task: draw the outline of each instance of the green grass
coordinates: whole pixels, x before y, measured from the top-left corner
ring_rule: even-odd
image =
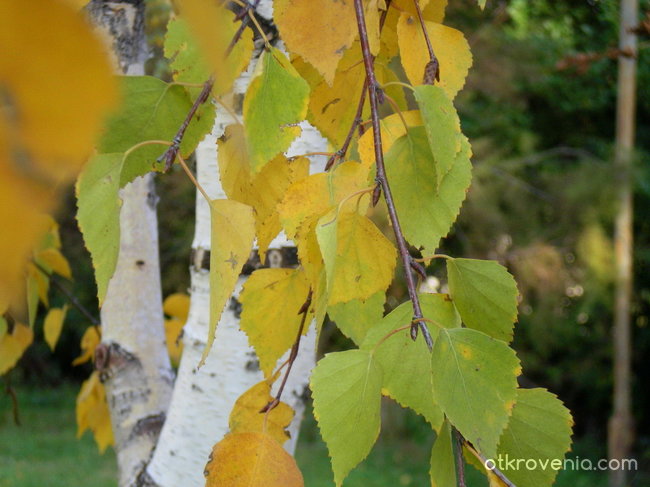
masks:
[[[114,452],[110,449],[101,456],[90,434],[86,433],[79,441],[76,437],[74,407],[77,390],[73,386],[67,385],[56,389],[18,389],[22,426],[14,425],[11,402],[8,396],[0,393],[0,487],[72,487],[89,485],[93,487],[116,487],[116,466]],[[344,487],[388,487],[429,486],[428,465],[433,435],[423,420],[415,414],[405,411],[390,401],[385,401],[382,413],[383,431],[369,457],[354,470],[345,481]],[[296,457],[307,487],[334,487],[334,482],[326,447],[321,439],[313,416],[309,410],[300,434]],[[607,474],[602,472],[562,471],[556,483],[556,487],[607,487]],[[599,447],[587,441],[580,441],[574,448],[574,455],[584,458],[597,458]],[[467,487],[488,487],[485,478],[472,467],[467,467]],[[649,477],[638,473],[633,475],[631,485],[635,487],[650,485]]]

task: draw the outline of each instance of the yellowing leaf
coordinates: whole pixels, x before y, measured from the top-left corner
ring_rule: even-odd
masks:
[[[168,296],[165,299],[163,303],[163,310],[165,314],[173,318],[176,318],[182,321],[186,320],[189,313],[190,303],[190,298],[187,294],[181,293],[175,293]]]
[[[419,4],[422,11],[423,17],[427,20],[440,23],[443,21],[448,0],[419,0]],[[413,4],[413,0],[394,0],[392,6],[397,12],[401,12],[405,11],[414,16],[418,14]]]
[[[206,477],[206,487],[304,487],[302,475],[294,460],[273,437],[260,433],[246,432],[242,433],[229,434],[222,440],[214,446],[204,472]]]
[[[100,453],[103,453],[107,447],[114,444],[113,432],[112,431],[109,411],[104,387],[99,378],[99,371],[94,371],[89,378],[82,385],[76,401],[77,436],[79,439],[86,430],[90,430],[93,434]]]
[[[170,67],[172,71],[172,76],[175,81],[188,83],[202,83],[206,81],[210,75],[210,69],[201,49],[186,22],[183,18],[176,17],[169,20],[167,31],[165,35],[164,54],[166,58],[170,59]]]
[[[70,267],[67,260],[57,248],[48,248],[37,253],[36,260],[40,263],[42,263],[44,267],[48,268],[52,271],[68,279],[72,278]]]
[[[170,360],[175,367],[179,364],[183,348],[183,344],[181,340],[182,330],[185,324],[185,320],[173,318],[164,321],[165,332],[167,349]]]
[[[203,364],[209,352],[214,341],[217,325],[226,304],[235,286],[241,270],[249,257],[252,248],[255,235],[254,228],[254,219],[252,209],[248,206],[233,200],[214,200],[210,202],[211,218],[210,286],[210,321],[207,342],[199,366]]]
[[[100,330],[98,326],[91,326],[86,329],[81,340],[81,345],[82,353],[79,357],[75,358],[71,365],[75,366],[87,362],[94,359],[94,353],[97,346],[101,340]]]
[[[451,100],[465,84],[465,79],[472,64],[472,57],[469,46],[463,34],[457,30],[434,22],[424,21],[433,47],[434,52],[439,62],[440,72],[440,81],[437,85],[444,89]],[[397,27],[401,60],[405,72],[412,85],[419,85],[423,81],[425,65],[429,62],[429,56],[421,26],[416,17],[404,11],[400,17]]]
[[[342,213],[334,221],[329,214],[320,220],[316,230],[319,243],[325,264],[327,275],[330,305],[355,299],[367,299],[374,294],[387,289],[393,277],[397,254],[395,247],[368,218],[355,213]]]
[[[301,128],[296,125],[307,117],[309,86],[302,78],[281,51],[274,48],[268,52],[264,52],[257,65],[255,73],[244,98],[243,109],[247,145],[251,167],[254,173],[259,172],[265,164],[282,152],[288,149],[291,143],[300,133]]]
[[[338,303],[329,307],[327,311],[330,317],[342,333],[353,340],[357,345],[361,344],[370,327],[378,323],[382,319],[384,311],[384,304],[386,297],[384,292],[379,292],[364,300],[356,299],[346,302]]]
[[[398,114],[393,114],[381,120],[380,125],[382,140],[382,147],[385,154],[389,151],[395,141],[406,134],[406,129],[401,119]],[[358,150],[361,160],[368,165],[374,163],[375,159],[373,135],[373,131],[370,127],[359,140],[358,146]],[[421,114],[419,110],[408,111],[401,113],[408,127],[415,127],[424,125]]]
[[[298,55],[311,64],[320,72],[328,83],[332,84],[337,66],[344,53],[351,45],[357,35],[357,23],[352,1],[322,0],[274,0],[274,19],[280,31],[281,36],[290,52]]]
[[[24,352],[33,340],[33,333],[31,328],[16,322],[11,333],[5,333],[0,340],[0,375],[2,375],[12,368],[13,368]]]
[[[273,268],[255,270],[244,285],[240,298],[243,308],[241,316],[240,327],[247,335],[260,360],[260,367],[266,378],[270,376],[278,360],[294,343],[302,318],[298,313],[307,298],[309,291],[309,283],[302,269],[290,269]],[[309,321],[307,320],[302,333],[306,333]]]
[[[249,64],[253,49],[252,30],[246,29],[230,54],[226,57],[227,49],[235,33],[239,27],[239,21],[235,21],[235,14],[228,9],[226,4],[204,0],[179,0],[179,4],[181,15],[187,22],[214,73],[215,79],[213,91],[218,95],[229,92],[235,79]]]
[[[283,402],[279,402],[276,407],[267,413],[259,412],[274,399],[270,392],[271,387],[268,381],[262,381],[250,388],[237,399],[230,414],[229,423],[230,433],[237,433],[254,432],[267,434],[282,444],[291,437],[286,430],[294,416],[294,412],[290,406]]]
[[[48,313],[44,321],[44,337],[51,350],[53,351],[59,338],[67,311],[67,304],[62,308],[51,308]]]

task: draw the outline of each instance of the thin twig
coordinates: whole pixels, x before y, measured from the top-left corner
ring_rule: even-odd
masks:
[[[460,441],[480,462],[486,468],[487,459],[480,453],[459,433]],[[508,477],[495,466],[489,470],[495,475],[508,487],[517,487],[514,483],[508,479]]]
[[[280,403],[281,397],[294,363],[297,357],[301,339],[312,299],[312,289],[310,288],[307,298],[301,307],[298,313],[303,315],[301,321],[294,344],[293,345],[290,352],[287,369],[283,378],[282,382],[274,399],[259,411],[267,414]]]
[[[5,391],[7,395],[11,398],[12,404],[12,410],[14,422],[15,426],[21,426],[20,413],[19,405],[16,393],[11,384],[10,374],[5,375]]]
[[[419,4],[419,0],[413,0],[415,6],[419,21],[427,47],[430,59],[425,68],[423,79],[423,84],[433,84],[435,80],[439,81],[439,62],[435,54],[431,43],[423,16]]]
[[[197,180],[187,165],[185,161],[179,153],[177,157],[181,166],[185,172],[188,177],[194,185],[203,196],[209,204],[211,204],[211,200],[207,193]]]
[[[411,267],[411,259],[397,214],[391,190],[386,175],[383,154],[378,106],[378,87],[374,72],[373,61],[370,49],[366,27],[362,0],[354,0],[357,21],[363,55],[371,109],[373,129],[375,157],[377,168],[376,181],[381,184],[389,215],[402,261],[409,294],[413,307],[415,324],[411,328],[411,338],[416,340],[419,328],[422,332],[425,341],[430,350],[434,346],[425,321],[421,321],[423,316]]]
[[[465,487],[465,468],[462,450],[462,437],[456,428],[452,427],[453,442],[455,454],[457,473],[458,487]]]
[[[61,292],[75,308],[77,308],[83,316],[96,326],[100,326],[100,321],[87,310],[77,299],[77,298],[60,283],[56,275],[49,272],[38,263],[36,261],[32,261],[33,265],[43,274],[47,277],[57,290]]]

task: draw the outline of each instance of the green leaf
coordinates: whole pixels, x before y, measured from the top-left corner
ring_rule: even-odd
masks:
[[[366,299],[380,291],[385,291],[391,283],[396,262],[397,253],[395,247],[367,217],[354,213],[341,213],[333,221],[331,212],[320,219],[316,228],[316,233],[326,270],[330,305],[355,299]]]
[[[363,341],[369,328],[377,323],[382,319],[384,311],[384,305],[386,298],[384,291],[374,294],[365,300],[356,299],[346,302],[338,303],[329,307],[327,312],[336,325],[343,334],[353,340],[359,346]]]
[[[313,393],[314,411],[322,436],[327,446],[331,457],[336,486],[340,486],[349,472],[368,455],[379,434],[380,428],[381,385],[382,379],[381,369],[374,361],[370,352],[363,350],[351,350],[343,352],[330,353],[320,360],[312,374],[310,385]]]
[[[433,253],[439,244],[440,239],[446,236],[457,217],[471,180],[471,165],[470,161],[471,149],[466,138],[462,138],[461,150],[457,155],[451,168],[437,189],[436,168],[424,127],[413,127],[393,144],[385,156],[387,176],[393,192],[396,207],[406,238],[412,245],[424,247],[426,253]]]
[[[300,128],[296,125],[306,118],[308,105],[309,85],[298,73],[283,53],[274,48],[269,52],[264,52],[258,63],[257,71],[249,86],[244,99],[243,108],[246,136],[252,172],[259,172],[263,166],[281,152],[287,150],[291,143],[300,133]]]
[[[454,440],[451,427],[448,420],[444,420],[432,449],[431,460],[430,475],[433,487],[457,487],[456,470],[456,464],[454,450]]]
[[[494,457],[499,438],[506,425],[516,398],[517,382],[516,377],[521,373],[521,366],[515,352],[503,342],[490,337],[478,331],[466,328],[442,329],[435,343],[432,356],[433,382],[434,399],[455,427],[482,453],[488,457]]]
[[[224,308],[234,289],[241,271],[251,252],[255,236],[253,209],[249,206],[233,200],[213,200],[210,202],[211,220],[210,280],[210,318],[207,342],[199,366],[204,363],[214,341],[216,328]]]
[[[171,142],[193,103],[183,86],[168,84],[158,79],[148,76],[126,76],[121,78],[123,103],[121,110],[108,120],[105,132],[98,145],[99,152],[105,153],[126,152],[140,142],[151,140],[159,140]],[[120,185],[123,186],[135,178],[155,169],[157,158],[163,154],[166,148],[163,144],[149,144],[134,150],[129,154],[120,178]],[[211,128],[214,120],[214,108],[208,102],[189,125],[181,145],[181,155],[186,158],[193,152],[199,142]]]
[[[500,470],[519,487],[551,487],[558,472],[563,466],[563,458],[570,447],[573,422],[569,411],[556,396],[544,389],[538,388],[517,391],[517,400],[507,427],[501,437],[498,447],[497,468],[501,459],[502,463]],[[515,464],[513,469],[508,463],[508,459],[523,462],[529,459],[535,459],[537,468],[519,467]]]
[[[459,117],[450,99],[441,87],[430,85],[422,85],[414,87],[414,94],[422,115],[431,151],[435,160],[437,188],[439,188],[445,175],[449,173],[454,163],[456,155],[461,149],[462,136]]]
[[[196,40],[184,19],[178,17],[174,17],[169,21],[164,43],[164,54],[166,58],[170,60],[170,66],[174,80],[178,82],[191,83],[203,83],[209,78],[211,71]]]
[[[77,216],[78,223],[86,246],[90,252],[95,274],[99,304],[101,305],[106,294],[108,283],[114,272],[118,257],[120,236],[120,223],[119,219],[121,203],[118,193],[120,186],[120,176],[122,169],[123,153],[113,153],[111,154],[99,154],[93,157],[86,165],[77,182],[76,191],[78,211]]]
[[[481,9],[484,9],[486,4],[486,0],[478,0],[478,4]]]
[[[369,330],[362,346],[364,350],[374,351],[375,360],[381,365],[383,373],[382,392],[395,400],[403,406],[411,408],[426,419],[438,431],[443,420],[442,412],[435,402],[433,394],[432,383],[431,354],[421,336],[414,342],[410,337],[408,329],[389,337],[379,344],[392,331],[410,324],[413,316],[412,303],[408,301],[400,305]],[[424,317],[437,322],[440,326],[452,328],[461,326],[460,319],[448,296],[443,294],[420,294],[420,301]],[[428,327],[435,341],[439,328],[431,322]]]
[[[447,259],[447,268],[450,294],[466,326],[476,329],[496,338],[510,342],[513,336],[513,325],[517,318],[517,300],[518,292],[515,280],[504,267],[495,261],[468,259]]]

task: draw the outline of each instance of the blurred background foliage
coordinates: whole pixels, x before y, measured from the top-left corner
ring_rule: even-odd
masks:
[[[524,385],[546,386],[563,400],[574,414],[577,452],[583,456],[606,457],[607,421],[611,412],[612,380],[613,228],[617,174],[612,167],[615,120],[617,59],[607,51],[616,47],[618,36],[618,2],[611,0],[491,0],[483,13],[475,7],[475,0],[451,0],[445,22],[464,31],[473,50],[474,64],[466,87],[456,98],[464,130],[473,142],[474,181],[454,231],[441,251],[456,256],[499,259],[515,274],[521,293],[520,316],[513,343],[525,367]],[[638,64],[637,152],[635,156],[635,224],[633,328],[633,403],[636,426],[635,453],[643,470],[650,471],[650,391],[650,369],[644,361],[650,353],[650,132],[650,38],[641,36]],[[188,261],[193,230],[194,188],[184,175],[174,170],[158,179],[161,259],[164,293],[187,292],[189,284]],[[42,340],[42,322],[37,324],[36,342],[8,378],[13,384],[59,386],[87,378],[91,366],[71,367],[71,362],[79,353],[79,341],[88,322],[74,309],[70,309],[62,337],[53,355]],[[91,264],[74,220],[75,204],[72,189],[65,208],[59,215],[64,253],[72,264],[75,281],[67,286],[89,310],[98,313]],[[149,0],[149,35],[153,54],[147,72],[165,79],[168,75],[162,52],[164,30],[171,8],[167,0]],[[419,437],[417,433],[422,424],[399,408],[386,408],[391,419],[382,435]],[[322,351],[345,347],[351,344],[330,324],[324,329]],[[446,278],[442,264],[435,261],[428,269],[444,292]],[[405,289],[398,283],[391,288],[389,307],[405,300]],[[606,485],[589,479],[583,484],[569,478],[563,485]],[[0,416],[0,428],[12,421],[6,407]],[[315,438],[313,420],[306,428],[307,443]],[[638,474],[632,485],[641,485],[649,479]],[[650,1],[640,2],[643,15],[650,10]],[[54,305],[64,304],[61,296],[53,293]],[[403,474],[397,476],[400,485],[408,485],[419,473],[405,484]]]

